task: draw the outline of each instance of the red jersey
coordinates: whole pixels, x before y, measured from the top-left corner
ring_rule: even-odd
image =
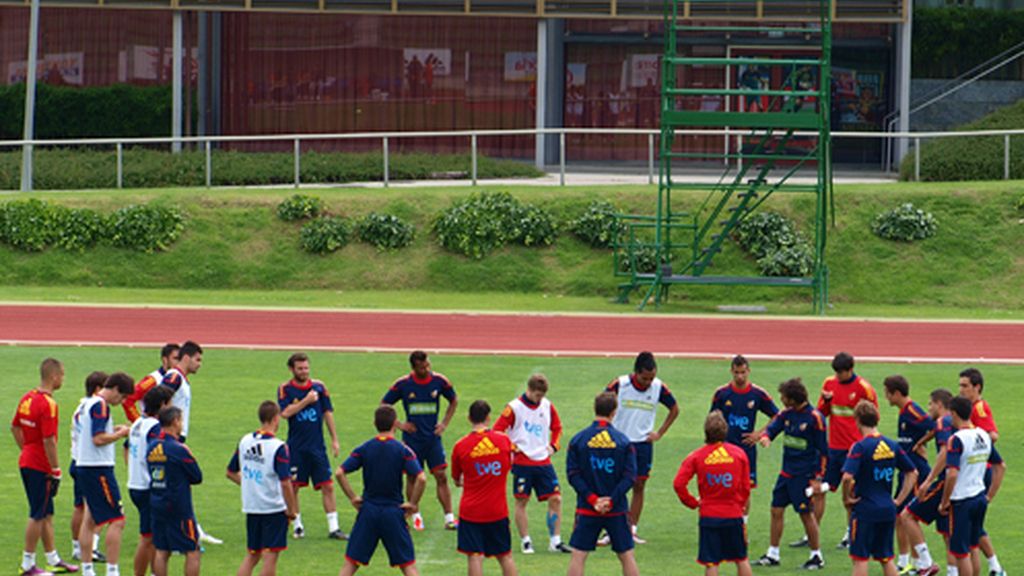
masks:
[[[508,518],[507,494],[507,478],[512,462],[512,441],[504,434],[490,430],[481,430],[472,432],[457,442],[452,451],[451,473],[456,482],[462,480],[463,488],[459,508],[459,519],[486,524]]]
[[[43,439],[50,437],[56,438],[58,431],[58,404],[49,393],[34,389],[25,394],[20,401],[12,422],[12,427],[20,428],[23,436],[23,444],[19,460],[19,467],[32,469],[48,474],[53,471],[51,467],[44,448]]]
[[[990,434],[994,432],[998,433],[998,429],[991,410],[985,399],[980,399],[974,403],[970,419],[972,425],[985,431]]]
[[[132,424],[141,417],[141,412],[138,405],[142,400],[146,393],[157,385],[157,381],[152,374],[148,374],[137,383],[136,382],[133,393],[123,399],[122,405],[127,418]]]
[[[719,442],[701,447],[689,454],[682,463],[673,483],[675,491],[681,502],[689,508],[700,508],[700,517],[705,518],[728,519],[742,518],[750,495],[750,466],[745,450],[730,443]],[[689,492],[687,486],[693,476],[697,476],[700,502]]]
[[[868,400],[877,407],[878,403],[876,392],[870,383],[862,377],[855,375],[853,380],[848,383],[841,383],[835,375],[824,380],[821,393],[832,392],[832,400],[827,402],[823,394],[819,399],[817,407],[822,414],[829,418],[828,429],[828,449],[847,451],[863,437],[859,430],[854,414],[854,409],[861,400]]]

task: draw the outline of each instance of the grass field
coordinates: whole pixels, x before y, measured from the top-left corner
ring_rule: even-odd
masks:
[[[239,436],[257,427],[255,412],[259,401],[273,398],[277,384],[287,379],[286,353],[208,350],[200,373],[192,379],[194,398],[190,442],[206,477],[194,494],[199,518],[206,529],[226,542],[209,548],[203,558],[204,574],[232,574],[244,553],[245,534],[238,490],[223,474]],[[660,373],[682,404],[682,416],[658,446],[641,532],[650,543],[637,549],[642,573],[691,575],[703,572],[693,561],[696,554],[696,514],[680,506],[670,483],[684,455],[702,443],[701,423],[714,389],[729,378],[725,362],[662,360]],[[590,422],[592,397],[614,376],[629,371],[630,361],[621,359],[434,356],[433,367],[451,378],[463,403],[444,441],[448,450],[469,427],[465,417],[468,402],[481,397],[490,401],[495,411],[520,392],[529,373],[546,372],[552,383],[550,398],[557,405],[570,436]],[[999,446],[1010,467],[1004,487],[990,513],[988,526],[1005,567],[1012,572],[1024,565],[1024,551],[1015,546],[1024,536],[1024,527],[1012,519],[1024,515],[1024,478],[1017,464],[1024,456],[1021,440],[1024,422],[1012,416],[1024,409],[1024,397],[1016,393],[1016,385],[1024,379],[1024,367],[986,366],[986,396],[999,418],[1002,439]],[[2,349],[6,375],[0,382],[2,404],[12,411],[20,395],[37,382],[37,365],[43,357],[51,355],[64,360],[67,376],[64,388],[56,394],[62,410],[60,456],[66,468],[68,419],[80,395],[85,375],[92,370],[123,370],[138,378],[153,368],[158,354],[151,350],[88,348],[9,348]],[[327,382],[335,404],[343,455],[373,434],[371,412],[392,380],[408,369],[404,355],[319,353],[312,357],[313,375]],[[318,498],[307,490],[301,499],[308,538],[292,542],[281,563],[281,574],[335,574],[342,562],[343,544],[328,540]],[[441,516],[431,481],[422,505],[429,530],[413,534],[423,574],[451,574],[465,571],[464,558],[455,552],[455,534],[441,530]],[[17,563],[26,508],[15,463],[17,456],[12,439],[0,443],[0,490],[7,495],[0,502],[0,512],[12,526],[0,534],[0,548],[9,568]],[[878,386],[887,374],[900,372],[910,379],[914,398],[923,399],[930,388],[955,386],[958,366],[865,364],[858,371]],[[761,451],[759,466],[762,487],[754,492],[749,532],[751,556],[758,557],[767,545],[770,490],[778,469],[781,447]],[[814,391],[829,369],[826,364],[767,362],[753,365],[753,379],[773,391],[780,380],[800,374]],[[823,533],[828,575],[849,574],[850,563],[844,553],[833,549],[842,533],[842,514],[837,497],[830,497]],[[521,575],[564,574],[567,559],[542,552],[527,558],[515,552]],[[60,552],[69,555],[70,485],[58,497],[56,522]],[[590,575],[616,574],[617,562],[608,550],[598,550],[588,564]],[[138,517],[128,503],[128,527],[121,567],[130,569]],[[756,569],[758,573],[794,573],[806,552],[783,549],[784,568]],[[532,532],[536,543],[546,545],[542,506],[530,505]],[[390,574],[384,552],[379,549],[372,565],[360,573]],[[896,410],[884,406],[882,432],[895,435]],[[355,517],[352,508],[340,500],[341,524],[347,531]],[[784,542],[797,537],[799,520],[790,512]],[[928,533],[933,554],[942,547],[939,538]],[[555,464],[564,481],[564,457],[556,455]],[[572,510],[573,492],[566,484],[568,511]],[[118,465],[118,479],[125,480],[123,464]],[[172,574],[180,571],[180,559],[174,560]],[[122,410],[115,409],[116,421],[124,422]],[[562,531],[567,539],[571,529],[571,519]],[[497,567],[489,563],[485,572],[494,574]]]

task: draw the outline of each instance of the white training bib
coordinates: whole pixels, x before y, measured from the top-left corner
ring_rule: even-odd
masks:
[[[988,433],[978,427],[958,430],[954,435],[963,444],[963,451],[960,458],[959,469],[956,480],[950,499],[955,501],[969,499],[982,493],[986,490],[984,479],[992,447],[991,439]]]
[[[275,437],[265,437],[257,431],[243,436],[238,444],[239,468],[241,477],[242,511],[248,514],[265,514],[281,512],[287,509],[281,487],[281,479],[275,471],[274,464],[275,455],[284,442]]]
[[[81,424],[80,435],[77,448],[76,463],[77,467],[106,467],[115,465],[115,441],[102,446],[97,446],[93,441],[94,431],[94,423],[91,413],[94,406],[100,403],[105,404],[104,400],[98,396],[94,396],[87,399],[81,407],[80,420]],[[112,418],[108,418],[102,432],[113,433],[113,423]],[[103,409],[109,411],[110,407],[105,405]]]
[[[613,426],[627,436],[631,442],[646,442],[648,434],[654,430],[658,405],[663,384],[660,379],[655,378],[646,390],[640,391],[634,387],[630,375],[624,375],[619,378],[618,401],[618,408],[613,420]]]
[[[144,416],[133,423],[128,437],[128,463],[127,467],[128,477],[127,485],[129,489],[138,490],[150,490],[150,476],[146,456],[148,445],[148,437],[153,427],[160,423],[155,417]]]
[[[532,408],[525,404],[520,398],[516,398],[508,404],[515,416],[514,424],[509,433],[510,438],[519,450],[531,460],[536,461],[542,461],[548,458],[550,454],[549,448],[550,444],[552,417],[551,402],[544,397],[536,408]]]
[[[181,384],[175,392],[171,400],[171,404],[182,411],[182,430],[180,435],[187,438],[189,431],[191,396],[191,390],[189,381],[182,373],[175,368],[168,370],[167,374],[174,372],[181,376]]]

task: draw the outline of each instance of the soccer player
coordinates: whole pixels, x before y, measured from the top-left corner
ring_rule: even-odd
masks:
[[[718,576],[718,565],[724,562],[735,562],[739,576],[750,576],[752,572],[748,557],[744,516],[748,508],[751,486],[750,466],[744,449],[726,441],[729,426],[720,411],[712,411],[706,418],[704,426],[705,445],[693,451],[684,459],[674,480],[673,487],[680,501],[690,509],[699,509],[699,549],[697,562],[705,567],[705,576]],[[695,475],[698,480],[699,501],[688,490],[687,485]]]
[[[403,442],[413,450],[424,469],[429,469],[436,481],[438,499],[444,512],[444,527],[449,530],[456,530],[455,518],[452,512],[451,495],[445,471],[447,464],[441,436],[450,423],[458,403],[456,393],[450,382],[444,375],[431,371],[431,364],[426,353],[422,351],[415,351],[410,354],[409,360],[412,370],[410,374],[397,379],[381,400],[383,405],[394,405],[401,400],[406,416],[406,422],[398,422],[398,428],[403,431]],[[425,526],[421,513],[417,512],[413,515],[413,528],[422,531]],[[438,422],[438,418],[441,396],[449,402],[443,421]],[[412,476],[407,483],[407,499],[411,500]]]
[[[354,450],[336,471],[336,477],[344,493],[358,512],[347,546],[344,564],[339,572],[339,576],[351,576],[362,566],[369,563],[379,542],[383,542],[392,566],[399,568],[404,576],[417,576],[419,572],[415,562],[414,546],[406,520],[407,516],[416,512],[426,485],[426,478],[416,454],[407,446],[396,439],[394,434],[398,420],[394,407],[384,405],[376,409],[373,420],[378,434]],[[361,497],[356,494],[346,476],[362,469],[364,490]],[[408,502],[403,502],[403,473],[412,479]]]
[[[770,420],[780,411],[766,390],[750,382],[750,369],[748,360],[740,354],[732,359],[731,368],[732,380],[727,384],[719,388],[714,394],[711,405],[711,411],[719,410],[726,419],[728,426],[728,442],[744,449],[750,466],[750,479],[752,488],[757,487],[757,444],[764,430],[756,430],[756,420],[759,412],[765,414]]]
[[[626,494],[634,487],[637,468],[636,446],[629,438],[612,425],[619,402],[614,394],[602,393],[594,399],[595,420],[591,425],[575,435],[570,442],[566,458],[567,478],[577,494],[577,503],[575,523],[570,542],[572,553],[567,576],[583,576],[587,555],[596,549],[599,534],[603,531],[607,532],[611,546],[618,556],[624,576],[638,576],[639,572],[634,553],[634,540],[627,515],[629,507]]]
[[[665,435],[679,414],[679,407],[670,390],[657,376],[657,366],[652,352],[641,352],[635,360],[633,373],[619,377],[607,386],[606,391],[616,395],[618,404],[613,425],[630,439],[636,452],[637,471],[629,515],[634,542],[641,544],[647,542],[637,536],[637,528],[643,508],[646,482],[650,475],[653,461],[653,445]],[[658,403],[668,407],[669,413],[659,429],[654,431]],[[602,545],[609,539],[603,538]]]
[[[152,522],[150,506],[150,479],[146,455],[148,444],[160,435],[158,415],[162,409],[170,405],[171,393],[167,387],[154,386],[143,397],[143,417],[136,419],[130,429],[124,451],[127,464],[129,495],[139,514],[139,538],[134,559],[134,576],[144,576],[152,566],[155,553],[152,537]]]
[[[778,566],[780,562],[780,544],[784,527],[784,514],[786,505],[791,506],[800,516],[811,549],[809,558],[802,567],[810,570],[823,568],[824,560],[820,548],[820,533],[810,496],[822,492],[822,484],[828,454],[825,417],[809,403],[807,390],[799,377],[780,383],[779,392],[785,409],[774,417],[761,436],[760,443],[766,448],[779,434],[783,434],[783,458],[780,473],[772,493],[770,543],[768,550],[756,563],[762,566]]]
[[[897,436],[900,446],[913,462],[918,474],[919,485],[928,477],[931,470],[924,447],[917,448],[918,442],[935,429],[935,423],[921,407],[909,397],[909,383],[902,375],[893,375],[886,378],[883,383],[885,397],[889,404],[899,409]],[[897,509],[896,532],[898,547],[897,570],[901,573],[908,569],[911,562],[910,554],[911,546],[909,538],[904,527],[904,522],[899,519],[909,500]],[[905,481],[905,474],[900,473],[897,482],[896,493],[900,492]],[[911,493],[917,493],[917,486]]]
[[[280,424],[281,412],[277,404],[271,401],[264,401],[258,408],[260,429],[242,437],[234,454],[227,467],[227,477],[241,487],[242,510],[246,515],[248,553],[238,569],[237,576],[250,576],[259,562],[264,562],[259,576],[275,576],[279,553],[286,549],[289,519],[295,516],[297,498],[292,488],[289,449],[286,443],[274,437]]]
[[[25,531],[25,545],[21,566],[22,576],[43,576],[51,573],[42,570],[36,566],[36,549],[38,542],[42,538],[48,565],[55,571],[76,572],[78,567],[64,562],[56,551],[52,518],[54,512],[53,500],[59,485],[61,474],[57,452],[57,441],[59,420],[57,403],[51,395],[62,387],[64,376],[64,368],[61,362],[52,358],[47,358],[40,364],[40,384],[21,398],[11,424],[11,432],[20,451],[18,464],[29,505],[29,518]]]
[[[95,572],[92,559],[93,535],[107,525],[105,543],[108,558],[106,572],[108,576],[118,576],[120,549],[125,520],[118,483],[114,474],[116,442],[129,435],[128,426],[113,424],[110,407],[119,405],[134,390],[134,380],[122,371],[110,375],[99,390],[84,405],[80,416],[82,426],[76,454],[77,474],[81,480],[83,497],[86,505],[79,540],[83,560],[82,567],[83,576],[94,576]]]
[[[1006,467],[987,432],[971,423],[972,415],[977,409],[970,399],[962,396],[951,400],[952,421],[956,431],[949,441],[946,454],[946,479],[939,513],[948,513],[951,532],[949,540],[950,552],[956,557],[959,576],[981,576],[980,556],[971,552],[978,547],[984,530],[983,524],[987,508],[998,492],[1004,476]],[[992,480],[990,486],[986,490],[985,479],[990,463]]]
[[[504,576],[516,576],[517,572],[512,555],[507,500],[507,477],[512,464],[513,445],[508,435],[487,429],[490,423],[490,406],[486,401],[478,400],[471,404],[468,416],[473,430],[454,445],[452,453],[452,476],[455,486],[464,488],[459,506],[458,551],[467,556],[469,576],[482,576],[484,556],[496,558]]]
[[[507,432],[515,447],[515,452],[512,469],[515,503],[515,521],[521,540],[521,549],[524,554],[532,554],[534,550],[528,530],[528,522],[526,509],[532,492],[536,494],[538,501],[547,502],[547,524],[549,535],[549,551],[567,553],[572,552],[561,540],[562,503],[561,492],[557,475],[551,461],[551,456],[559,449],[562,433],[562,424],[556,409],[546,397],[549,387],[548,379],[543,374],[533,374],[527,382],[527,391],[506,406],[493,429],[498,432]]]
[[[852,576],[867,576],[869,558],[880,562],[885,576],[897,576],[898,572],[893,561],[893,540],[897,508],[908,499],[916,483],[917,471],[913,463],[897,442],[881,435],[877,429],[879,414],[877,406],[868,400],[862,400],[853,410],[862,438],[852,446],[843,466],[842,486],[844,502],[851,512],[849,553],[853,563]],[[893,480],[898,470],[903,471],[906,480],[900,493],[893,500]]]
[[[70,448],[71,460],[68,471],[73,483],[73,510],[71,519],[72,555],[72,560],[81,560],[81,555],[79,540],[80,529],[84,515],[84,499],[77,475],[77,467],[75,459],[81,428],[81,415],[82,409],[86,403],[104,383],[109,375],[104,372],[94,371],[87,376],[85,383],[85,393],[72,415],[72,422],[70,430]],[[93,562],[106,563],[106,556],[99,551],[99,534],[94,534],[93,545]]]
[[[323,382],[311,379],[309,357],[303,353],[295,353],[289,357],[287,364],[294,378],[278,387],[278,404],[281,410],[281,417],[288,420],[288,446],[294,478],[292,485],[295,493],[296,511],[293,527],[293,536],[298,539],[306,535],[299,511],[299,489],[312,481],[314,490],[320,491],[328,525],[328,538],[344,540],[348,537],[340,530],[330,465],[323,437],[323,426],[325,422],[331,438],[332,453],[338,458],[340,448],[334,420],[331,399]]]
[[[191,486],[202,482],[202,472],[190,449],[178,439],[183,428],[183,412],[179,407],[171,406],[162,410],[158,416],[161,434],[148,445],[146,457],[150,478],[150,504],[152,517],[153,543],[156,550],[153,565],[153,576],[167,576],[169,556],[173,551],[185,555],[184,572],[185,576],[199,576],[201,559],[197,529],[193,508]]]
[[[854,358],[846,352],[837,353],[832,362],[833,375],[824,381],[817,408],[828,420],[828,440],[829,452],[824,481],[829,485],[829,489],[834,492],[840,488],[843,468],[849,449],[863,437],[854,415],[854,409],[861,400],[866,400],[878,407],[877,395],[871,384],[854,372]],[[816,493],[814,497],[815,514],[820,527],[825,511],[825,495]],[[850,547],[849,521],[846,532],[837,548],[841,549]],[[806,535],[804,540],[793,543],[794,546],[806,545]],[[848,522],[850,517],[848,508]]]
[[[124,400],[122,406],[129,421],[133,423],[143,415],[137,405],[150,389],[161,385],[167,372],[176,364],[179,358],[178,354],[180,346],[174,343],[168,343],[161,348],[161,366],[136,383],[133,394]]]

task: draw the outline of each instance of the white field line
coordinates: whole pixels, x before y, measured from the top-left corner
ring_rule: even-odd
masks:
[[[441,347],[426,347],[426,351],[436,354],[551,357],[633,357],[635,352],[627,351],[501,349]],[[266,344],[203,343],[204,348],[240,350],[307,350],[337,352],[378,353],[407,353],[409,347]],[[983,364],[1024,365],[1024,358],[949,357],[907,356],[881,356],[857,355],[858,361],[879,363],[932,364]],[[0,345],[17,346],[94,347],[157,348],[165,345],[163,341],[153,342],[101,341],[87,342],[56,340],[34,340],[0,339]],[[804,361],[827,362],[833,360],[833,355],[793,354],[769,354],[745,353],[744,356],[751,359],[769,361]],[[652,350],[658,357],[684,359],[732,359],[734,351],[679,352]]]

